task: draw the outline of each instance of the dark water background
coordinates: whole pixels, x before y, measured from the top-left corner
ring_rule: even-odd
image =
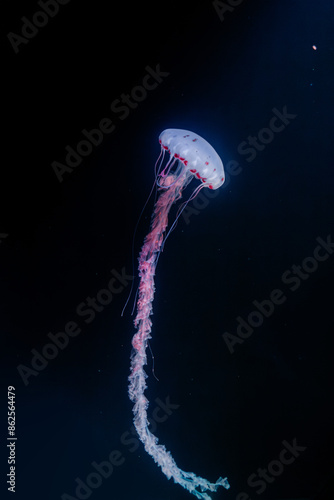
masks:
[[[156,433],[182,468],[214,481],[221,475],[228,478],[232,488],[212,494],[212,499],[327,500],[333,497],[333,331],[334,219],[332,144],[333,140],[333,104],[334,8],[331,1],[242,1],[219,15],[212,2],[125,3],[109,5],[105,2],[84,3],[73,0],[59,7],[59,12],[15,53],[7,33],[21,34],[23,15],[31,20],[40,8],[36,2],[18,2],[2,10],[3,156],[1,171],[0,249],[1,367],[1,498],[45,500],[156,500],[193,498],[188,492],[168,481],[131,434],[132,413],[126,390],[133,331],[131,307],[120,317],[131,286],[132,264],[131,247],[134,228],[153,181],[153,167],[159,152],[158,137],[163,128],[186,128],[203,136],[216,148],[230,174],[230,181],[210,200],[203,192],[168,240],[157,269],[152,342],[157,381],[151,373],[152,358],[149,354],[147,398],[151,401],[150,415],[160,415]],[[65,163],[66,145],[74,148],[84,138],[81,131],[95,129],[103,118],[111,119],[115,129],[59,182],[51,163]],[[16,496],[7,492],[7,386],[16,387]],[[149,68],[165,73],[160,82],[135,108],[113,113],[109,105],[141,84]],[[71,328],[77,333],[63,349],[46,349],[50,336]],[[113,450],[117,464],[108,478],[95,477],[93,463],[107,461]],[[135,257],[148,230],[153,206],[149,204],[139,225],[135,245]],[[281,466],[277,461],[285,445],[295,441],[300,448],[291,464]],[[98,487],[76,491],[76,477],[86,484],[89,476]],[[33,372],[32,357],[36,352],[50,355]],[[106,302],[87,313],[87,296]],[[102,291],[116,276],[111,302]],[[245,338],[236,337],[239,321],[254,323],[242,330]],[[269,470],[267,479],[255,484],[259,468]],[[268,317],[262,316],[253,301],[267,305]],[[258,141],[253,153],[247,150],[250,136]],[[283,121],[272,121],[275,114],[289,114]],[[266,301],[279,298],[282,303],[270,306]],[[187,196],[196,185],[195,181],[188,187]],[[174,406],[164,411],[166,400]]]

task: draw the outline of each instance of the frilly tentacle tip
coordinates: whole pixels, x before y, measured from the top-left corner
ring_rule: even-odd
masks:
[[[229,489],[230,487],[230,485],[227,478],[228,477],[224,478],[220,477],[217,481],[216,484],[218,485],[222,485],[225,489]]]

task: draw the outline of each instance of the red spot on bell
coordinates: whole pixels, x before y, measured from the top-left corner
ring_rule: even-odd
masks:
[[[196,173],[196,169],[190,169],[191,174],[192,173]]]

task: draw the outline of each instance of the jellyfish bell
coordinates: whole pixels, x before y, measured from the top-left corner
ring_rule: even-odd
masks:
[[[171,190],[171,199],[173,203],[181,197],[183,191],[193,178],[200,180],[201,182],[194,190],[189,198],[179,206],[175,219],[169,230],[165,235],[160,249],[163,250],[164,245],[171,232],[175,229],[177,223],[182,213],[190,202],[195,198],[204,187],[215,190],[222,186],[225,180],[225,175],[222,160],[214,149],[207,141],[197,134],[188,130],[178,129],[166,129],[159,135],[159,141],[161,148],[160,154],[155,166],[155,184],[161,190]],[[165,161],[165,156],[167,159],[167,164]]]
[[[170,158],[169,163],[162,172],[163,176],[169,173],[170,168],[174,165],[173,159],[177,160],[182,163],[187,171],[202,182],[204,186],[213,189],[217,189],[222,186],[225,180],[225,176],[223,164],[221,159],[215,150],[205,139],[193,132],[181,129],[166,129],[159,135],[159,141],[163,153],[166,152],[170,154]]]

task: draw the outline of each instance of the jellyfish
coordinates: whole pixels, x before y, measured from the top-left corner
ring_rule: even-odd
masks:
[[[136,331],[132,340],[131,367],[129,378],[129,396],[133,404],[134,426],[147,452],[156,462],[168,479],[172,478],[177,483],[201,500],[210,500],[210,496],[205,491],[215,492],[220,485],[227,489],[230,487],[227,478],[220,477],[215,483],[196,475],[192,472],[185,472],[179,468],[171,454],[164,445],[160,444],[158,439],[149,429],[149,423],[147,413],[149,402],[144,393],[147,386],[146,381],[147,375],[143,369],[147,362],[146,352],[151,332],[152,322],[151,318],[155,287],[154,278],[158,260],[167,238],[176,225],[177,221],[185,207],[198,193],[202,188],[217,189],[224,183],[224,170],[222,161],[211,145],[200,136],[190,131],[178,129],[166,129],[159,135],[159,141],[161,148],[160,154],[155,166],[155,177],[154,186],[160,194],[154,206],[150,231],[145,238],[138,260],[140,264],[138,268],[140,281],[137,293],[136,315],[134,321]],[[197,179],[201,182],[194,190],[189,199],[180,205],[174,222],[166,234],[169,212],[173,204],[182,197],[183,190],[193,178]]]

